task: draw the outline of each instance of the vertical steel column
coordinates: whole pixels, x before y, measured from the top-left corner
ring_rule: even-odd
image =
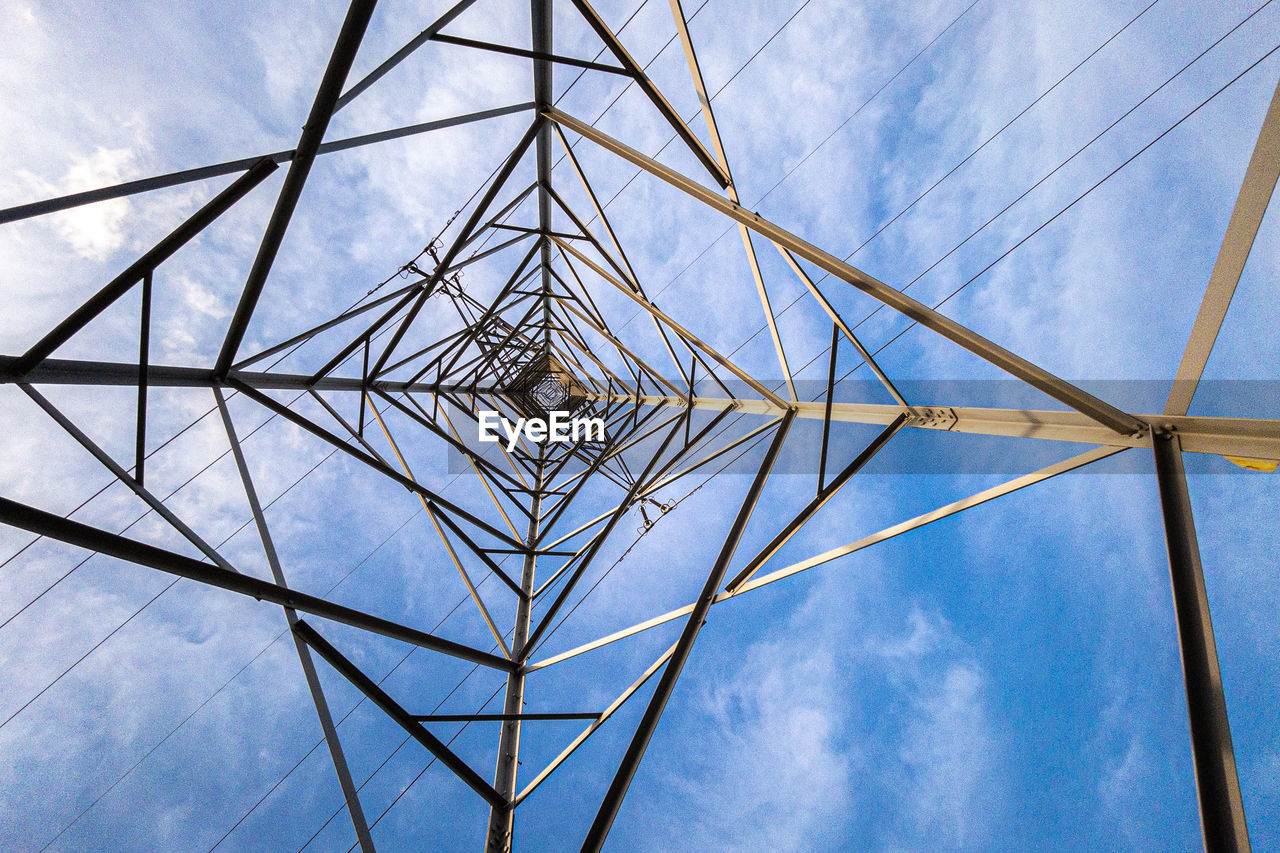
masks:
[[[826,465],[831,417],[834,393],[835,376],[838,354],[839,334],[840,330],[838,324],[833,323],[832,339],[830,349],[828,379],[825,402],[818,477],[817,494],[821,494],[825,484]]]
[[[1251,850],[1245,819],[1220,671],[1178,434],[1166,428],[1153,431],[1153,449],[1168,550],[1172,588],[1186,692],[1193,758],[1204,846],[1208,853],[1247,851]]]
[[[522,714],[525,677],[524,665],[527,661],[533,595],[535,586],[536,553],[544,486],[545,458],[545,445],[541,445],[532,496],[531,515],[521,581],[522,595],[518,601],[515,626],[511,646],[519,668],[509,674],[503,714],[508,715]],[[512,846],[514,819],[514,806],[510,805],[516,795],[517,776],[521,723],[519,719],[511,719],[502,723],[494,787],[509,805],[504,808],[492,808],[486,842],[486,853],[510,853]]]
[[[143,276],[140,317],[138,393],[136,411],[137,417],[134,477],[139,485],[143,485],[144,475],[146,427],[147,417],[148,383],[153,270],[148,270]]]
[[[550,281],[551,245],[547,236],[552,230],[552,218],[550,193],[552,184],[551,141],[551,127],[549,122],[543,122],[536,139],[536,162],[538,187],[539,229],[542,234],[540,252],[542,272],[543,326],[543,346],[549,348],[551,319],[550,312]],[[552,0],[531,0],[532,50],[544,54],[551,54],[553,46],[552,21]],[[540,110],[552,106],[552,63],[545,59],[535,59],[533,66],[533,84],[536,109]]]
[[[519,600],[511,646],[519,668],[509,675],[504,710],[507,715],[518,715],[522,712],[525,676],[523,666],[527,661],[536,565],[535,551],[540,531],[540,519],[546,461],[546,445],[541,445],[531,500],[531,510],[521,584],[523,594]],[[536,158],[539,216],[543,349],[549,351],[551,319],[550,306],[551,281],[550,277],[551,247],[546,235],[552,231],[550,200],[551,174],[551,126],[544,120],[536,135]],[[513,718],[502,723],[494,787],[510,804],[515,799],[521,722]],[[509,853],[512,846],[514,823],[514,805],[491,809],[486,845],[486,853]],[[552,0],[530,0],[532,50],[549,55],[552,50]],[[537,58],[532,66],[535,103],[539,109],[552,104],[552,62]]]

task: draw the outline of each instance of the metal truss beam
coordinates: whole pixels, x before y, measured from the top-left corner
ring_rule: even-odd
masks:
[[[749,211],[583,122],[553,107],[542,111],[543,115],[646,171],[806,260],[1009,373],[1121,435],[1132,435],[1144,431],[1145,423],[1066,382],[923,304],[813,245],[755,213]]]
[[[910,407],[916,416],[906,425],[911,428],[1126,447],[1151,447],[1150,434],[1121,435],[1074,411],[977,408],[936,405]],[[1145,421],[1167,423],[1179,430],[1184,450],[1190,452],[1280,460],[1280,420],[1191,416],[1177,417],[1148,414],[1135,416]],[[692,402],[692,408],[718,410],[728,405],[741,412],[775,417],[794,407],[799,418],[823,420],[826,416],[825,401],[802,402],[790,407],[779,407],[762,400],[697,397]],[[831,407],[830,421],[887,425],[904,410],[900,406],[856,403],[834,403]],[[684,398],[667,396],[635,396],[618,394],[593,394],[590,399],[646,405],[683,406]]]
[[[148,375],[150,356],[151,313],[153,290],[153,273],[148,271],[142,280],[138,367],[138,391],[136,407],[135,454],[134,476],[139,484],[143,485],[146,454],[146,439],[148,392]]]
[[[378,707],[464,782],[493,806],[505,805],[505,801],[485,780],[426,728],[305,621],[300,620],[293,625],[293,632],[363,693]]]
[[[1250,846],[1208,600],[1177,431],[1161,429],[1155,433],[1153,446],[1156,474],[1165,530],[1174,605],[1186,694],[1194,769],[1204,845],[1207,853],[1239,853],[1250,850]]]
[[[460,0],[415,37],[353,86],[338,99],[334,107],[334,113],[340,110],[361,94],[419,48],[425,44],[438,32],[454,20],[477,0]]]
[[[415,715],[414,719],[426,722],[467,722],[490,721],[557,721],[580,720],[597,720],[601,718],[602,713],[584,712],[551,712],[553,713],[481,714],[441,714]]]
[[[1265,116],[1199,310],[1177,372],[1165,409],[1166,414],[1183,415],[1187,413],[1225,317],[1280,174],[1280,84],[1278,84]]]
[[[214,369],[220,377],[230,370],[287,229],[332,116],[342,88],[372,14],[376,0],[352,0],[301,135],[293,158],[228,329]]]
[[[502,722],[493,784],[503,801],[490,809],[485,845],[486,853],[511,853],[514,835],[514,798],[517,788],[521,734],[520,719]],[[513,627],[512,648],[521,665],[527,660],[536,632],[531,637],[533,596],[536,588],[537,542],[541,534],[541,508],[546,486],[546,448],[544,444],[538,450],[533,486],[530,491],[530,508],[520,586],[522,594],[518,601]],[[552,170],[550,151],[551,122],[543,121],[536,128],[535,159],[539,232],[543,235],[538,241],[541,294],[541,344],[549,352],[551,335],[550,300],[551,287],[549,243],[545,235],[553,231],[550,201]],[[553,103],[553,65],[548,57],[554,52],[552,0],[530,0],[531,51],[541,55],[533,59],[533,94],[538,110],[548,107]],[[504,701],[504,714],[519,715],[524,709],[525,674],[523,666],[509,674]]]
[[[726,586],[726,590],[731,592],[744,584],[770,559],[789,542],[801,528],[811,520],[822,507],[826,505],[847,482],[872,459],[907,422],[910,416],[903,412],[891,423],[794,517]]]
[[[835,560],[1038,483],[1122,452],[1125,448],[1104,447],[1095,449],[938,508],[855,541],[746,582],[732,590],[719,593],[713,603],[719,604],[736,597]],[[587,643],[529,664],[527,670],[531,672],[546,668],[674,620],[693,612],[694,604],[689,604]]]
[[[802,283],[832,320],[835,325],[853,345],[873,373],[899,405],[908,406],[907,402],[890,379],[881,369],[871,353],[866,349],[850,327],[816,286],[810,277],[799,264],[791,253],[785,247],[774,245]],[[835,342],[832,346],[833,356],[835,351]]]
[[[51,331],[6,368],[20,375],[29,372],[61,345],[109,307],[135,285],[141,282],[159,266],[276,170],[276,163],[261,158],[243,175],[222,191],[61,322]]]
[[[449,540],[442,529],[432,504],[419,492],[417,497],[443,543],[459,575],[497,644],[507,659],[512,659],[512,654],[496,625],[476,586],[471,579]],[[371,407],[380,427],[405,475],[411,479],[415,478],[404,456],[381,415],[375,407]]]
[[[0,496],[0,522],[112,557],[220,588],[305,612],[495,669],[509,671],[515,666],[511,661],[448,640],[289,588],[207,564],[194,559],[55,515]]]
[[[166,174],[11,207],[0,211],[0,224],[53,213],[97,202],[125,197],[245,171],[263,159],[268,159],[277,165],[291,162],[297,154],[296,148]],[[321,144],[315,153],[322,155],[406,137],[530,110],[535,106],[531,101],[346,138]]]
[[[605,64],[544,52],[442,34],[432,36],[433,41],[514,56],[544,61],[630,77],[631,73],[625,69]]]
[[[619,255],[622,265],[602,246],[586,225],[554,190],[549,191],[560,207],[602,258],[638,293],[646,299],[643,288],[630,263],[623,252],[604,211],[578,163],[559,126],[552,123],[568,160],[573,165],[588,196],[592,201],[599,218]],[[581,288],[581,292],[586,296],[598,317],[600,313],[589,296],[588,288],[581,286],[581,279],[561,244],[564,238],[551,232],[547,237],[554,239],[561,258]],[[666,349],[682,378],[687,384],[690,378],[672,348],[667,331],[655,317],[650,317],[651,321],[661,338]],[[682,340],[682,344],[689,350],[689,344]]]
[[[45,397],[25,383],[21,383],[20,387],[29,397],[119,480],[140,498],[154,511],[215,564],[228,571],[234,571],[233,567],[209,544],[184,522],[167,506],[133,477],[104,450],[91,439]]]
[[[716,157],[729,181],[726,192],[730,200],[735,204],[740,203],[740,198],[732,176],[732,171],[705,84],[685,15],[679,0],[670,0],[670,5],[690,73],[713,145]],[[736,223],[745,250],[748,262],[790,399],[796,401],[797,397],[791,372],[750,233],[744,223]]]
[[[491,808],[486,838],[486,850],[492,853],[506,853],[511,850],[514,831],[514,799],[516,795],[526,675],[523,666],[509,674],[504,700],[503,722],[499,736],[498,753],[494,775],[494,787],[503,801]],[[527,659],[532,617],[533,596],[536,583],[537,553],[534,546],[540,534],[541,508],[545,485],[545,451],[539,455],[531,497],[530,516],[525,542],[528,549],[524,555],[521,576],[521,593],[513,626],[512,647],[522,664]]]
[[[765,386],[671,318],[646,299],[635,293],[623,283],[567,242],[558,241],[560,246],[592,269],[595,273],[669,328],[682,339],[701,350],[709,357],[774,405],[784,408],[788,405],[775,395]]]
[[[434,492],[424,487],[411,478],[393,469],[383,461],[370,454],[354,448],[335,435],[255,389],[235,379],[230,379],[229,384],[250,398],[294,424],[322,439],[410,490],[432,501],[498,539],[513,545],[518,543],[499,530]]]
[[[286,340],[239,361],[233,367],[233,371],[242,370],[271,356],[306,342],[320,333],[365,313],[381,305],[398,298],[424,284],[427,279],[421,278],[393,291],[385,294],[361,306],[354,307],[318,325],[312,327]]]
[[[387,360],[393,353],[425,301],[462,249],[465,241],[469,238],[498,193],[503,187],[535,137],[539,135],[546,122],[538,116],[504,162],[475,208],[460,230],[457,237],[441,259],[437,269],[432,275],[426,287],[413,301],[412,306],[371,370],[373,376],[378,376]],[[346,353],[358,344],[353,343],[325,366],[319,373],[325,373],[344,358]]]
[[[180,366],[148,365],[148,384],[153,387],[185,387],[208,388],[239,383],[261,390],[283,390],[352,391],[362,393],[371,389],[393,394],[402,392],[487,394],[496,389],[471,383],[404,382],[376,380],[366,383],[359,378],[323,377],[316,379],[306,375],[262,372],[233,371],[223,380],[219,380],[213,370]],[[47,359],[25,375],[13,369],[17,357],[0,355],[0,384],[24,381],[33,384],[136,386],[139,382],[138,364],[81,360]]]
[[[308,646],[295,634],[291,633],[295,647],[335,770],[362,853],[374,853],[375,848],[370,835],[369,829],[323,689],[318,677]],[[214,393],[216,401],[236,464],[273,577],[278,586],[287,587],[282,567],[238,437],[228,408],[221,392],[215,388]],[[298,621],[296,610],[286,606],[284,612],[288,626],[291,630]]]
[[[621,694],[614,700],[598,718],[588,726],[520,792],[513,802],[513,807],[519,805],[559,767],[593,734],[662,667],[668,662],[676,650],[674,643],[669,649],[660,656]]]
[[[649,460],[641,475],[637,478],[618,507],[611,513],[603,528],[563,587],[550,604],[527,642],[521,647],[520,660],[525,662],[544,634],[609,535],[617,523],[630,507],[680,428],[681,424],[677,422],[667,434]]]
[[[635,77],[637,84],[684,143],[722,188],[731,185],[731,177],[692,132],[622,44],[618,38],[586,0],[571,0],[583,17],[618,61]]]

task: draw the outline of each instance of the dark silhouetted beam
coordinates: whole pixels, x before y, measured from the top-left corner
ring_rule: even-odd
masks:
[[[795,414],[791,410],[783,419],[760,465],[703,588],[629,746],[583,843],[582,851],[600,851],[605,840],[694,644],[717,594],[720,584],[745,530],[747,524],[762,494],[766,482],[783,445]]]
[[[515,666],[508,660],[351,608],[249,576],[215,566],[0,497],[0,522],[136,564],[336,621],[492,668],[508,671]]]
[[[0,224],[35,217],[105,200],[115,199],[245,171],[264,158],[278,165],[289,162],[296,156],[296,150],[291,149],[151,177],[11,207],[0,211]],[[396,139],[533,109],[534,102],[518,104],[405,126],[324,143],[319,146],[316,154],[324,154]]]
[[[1175,612],[1185,685],[1193,760],[1204,845],[1207,853],[1240,853],[1250,848],[1218,658],[1193,517],[1177,433],[1161,429],[1153,434],[1154,459],[1165,529]]]
[[[376,0],[352,0],[301,135],[298,145],[236,309],[228,328],[215,368],[219,376],[225,375],[232,365],[295,209],[351,66],[373,11]]]
[[[243,175],[226,188],[62,321],[8,368],[22,375],[29,371],[116,301],[160,264],[171,256],[277,169],[277,165],[268,158],[259,160]]]
[[[300,620],[292,626],[295,633],[350,682],[359,689],[376,705],[461,779],[493,806],[501,808],[509,805],[493,788],[468,765],[422,725],[373,681],[310,626],[307,622]]]

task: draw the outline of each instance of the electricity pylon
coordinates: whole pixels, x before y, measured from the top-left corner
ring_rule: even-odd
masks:
[[[1246,850],[1248,840],[1182,459],[1183,452],[1217,454],[1264,468],[1280,458],[1280,421],[1188,416],[1187,412],[1276,181],[1280,160],[1280,89],[1270,106],[1167,405],[1163,413],[1131,414],[1060,378],[741,205],[680,0],[669,1],[710,144],[698,138],[587,0],[568,0],[613,60],[603,64],[554,53],[550,0],[532,0],[529,48],[452,37],[443,31],[475,1],[462,0],[359,83],[347,86],[348,73],[373,11],[373,0],[352,0],[296,148],[0,211],[0,223],[222,175],[238,175],[218,195],[20,355],[0,357],[0,381],[14,383],[207,559],[199,560],[2,498],[0,522],[283,607],[361,848],[374,845],[316,669],[318,655],[490,805],[486,850],[509,851],[517,808],[620,708],[657,681],[581,849],[600,850],[712,606],[903,533],[1134,447],[1153,452],[1168,545],[1203,831],[1207,850]],[[248,357],[241,347],[313,163],[320,154],[518,113],[529,117],[528,128],[470,205],[458,230],[403,267],[404,284]],[[289,588],[224,395],[237,393],[337,449],[419,499],[494,641],[493,651],[479,649]],[[772,388],[698,337],[649,295],[578,156],[582,146],[598,147],[734,222],[751,270],[751,289],[766,321],[783,381]],[[628,511],[655,505],[658,492],[738,448],[757,444],[765,450],[695,602],[556,655],[537,655],[583,578]],[[900,431],[916,429],[1075,442],[1090,450],[828,552],[761,574],[767,563]],[[148,388],[211,388],[274,579],[268,582],[241,573],[144,483]],[[149,357],[151,291],[162,263],[285,164],[287,171],[217,359],[207,366],[156,366]],[[532,65],[532,101],[326,143],[331,117],[430,40],[526,57]],[[905,397],[810,275],[813,269],[874,299],[1061,403],[1065,411],[968,408]],[[384,690],[323,634],[323,621],[336,621],[504,673],[508,682],[501,714],[417,715]],[[526,680],[533,673],[675,620],[684,623],[679,638],[602,711],[524,712]],[[627,78],[707,174],[684,175],[554,105],[551,76],[558,65]],[[777,251],[832,326],[831,371],[821,400],[799,400],[756,250]],[[796,419],[821,422],[822,446],[816,495],[764,547],[731,572],[740,542]],[[131,470],[112,457],[37,389],[48,383],[137,387],[136,457]],[[142,294],[138,360],[124,363],[54,358],[58,349],[135,286]],[[450,448],[490,503],[480,514],[420,483],[401,449],[406,442],[434,441]],[[509,422],[548,419],[557,412],[604,423],[604,434],[552,440],[480,441],[479,420],[489,411]],[[583,719],[585,730],[531,779],[518,779],[522,724],[549,719]],[[486,777],[457,755],[431,728],[443,721],[500,722],[497,767]],[[836,351],[851,345],[882,386],[882,404],[834,401]],[[595,297],[614,292],[639,309],[670,363],[647,362],[633,332],[613,328]],[[344,337],[321,367],[307,374],[282,373],[259,365],[331,331]],[[483,258],[516,259],[495,299],[481,302],[467,292],[460,273]],[[828,436],[834,424],[878,426],[876,437],[828,478]],[[576,210],[552,179],[552,158],[559,149],[588,207]],[[285,389],[310,395],[332,419],[319,422],[270,396]],[[730,416],[747,418],[752,428],[728,441],[717,430]],[[509,630],[489,610],[497,594],[516,610]],[[501,587],[485,601],[471,573],[490,575]],[[532,159],[536,177],[528,186],[513,187],[512,176]],[[450,308],[451,329],[440,331],[440,314],[422,310],[433,300]],[[576,525],[586,495],[605,510]],[[508,574],[498,555],[517,555],[521,571]],[[537,219],[514,216],[531,197]]]

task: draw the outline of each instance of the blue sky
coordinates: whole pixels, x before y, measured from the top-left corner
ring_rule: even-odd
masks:
[[[847,850],[1194,849],[1200,837],[1168,578],[1150,458],[1136,449],[714,608],[611,835],[611,849]],[[719,123],[744,203],[836,254],[848,254],[1148,4],[1144,2],[875,2],[686,2]],[[298,850],[342,802],[324,747],[318,725],[278,609],[181,581],[0,729],[0,847],[38,850],[137,762],[50,850],[208,850],[295,764],[299,765],[217,849]],[[10,4],[0,9],[0,207],[190,166],[293,147],[344,12],[342,4]],[[1273,55],[956,297],[944,311],[1034,362],[1069,379],[1171,381],[1280,68]],[[422,249],[524,132],[528,114],[319,158],[244,346],[253,352],[344,309]],[[852,258],[855,265],[903,287],[1262,3],[1162,1]],[[291,585],[429,629],[466,594],[414,498],[277,419],[244,444],[268,511]],[[1217,462],[1190,480],[1253,848],[1280,850],[1280,684],[1275,479]],[[583,143],[579,157],[609,210],[650,296],[725,354],[755,376],[779,375],[738,237],[723,219]],[[0,353],[18,352],[223,186],[214,180],[3,226]],[[1273,47],[1280,9],[1270,6],[913,286],[911,294],[932,304],[952,291]],[[641,540],[547,646],[557,652],[693,600],[750,480],[728,475],[695,493]],[[1,717],[12,713],[171,582],[171,577],[96,556],[0,630]],[[156,361],[206,365],[216,353],[280,181],[276,176],[165,265],[156,281]],[[528,100],[529,70],[521,61],[432,44],[337,115],[329,139]],[[148,462],[148,484],[214,544],[240,569],[268,576],[235,470],[226,451],[217,417],[206,417]],[[0,386],[0,493],[52,511],[69,513],[110,476],[11,385]],[[1003,481],[998,474],[858,476],[774,560],[783,566]],[[642,691],[518,810],[517,846],[562,851],[579,843],[643,708]],[[1273,209],[1262,228],[1205,377],[1276,380],[1277,220]],[[488,808],[438,765],[418,778],[373,832],[382,850],[474,849]],[[530,676],[529,710],[602,708],[676,638],[675,623]],[[356,779],[373,778],[361,793],[368,814],[380,815],[428,761],[381,713],[364,704],[339,727]],[[463,665],[418,651],[385,684],[413,709],[473,712],[502,682]],[[666,3],[650,0],[622,34],[683,117],[698,107],[679,48]],[[879,356],[890,376],[918,381],[1001,377],[997,370],[917,327]],[[131,455],[132,391],[51,387],[45,393],[121,460]],[[0,571],[0,613],[7,618],[86,555],[42,541]],[[379,6],[352,71],[361,77],[447,7],[428,1]],[[133,293],[60,350],[59,357],[130,358],[139,301]],[[810,497],[812,474],[776,477],[743,541],[735,569]],[[598,124],[650,155],[667,140],[668,128],[633,89]],[[526,45],[527,5],[481,0],[450,32]],[[822,353],[831,332],[822,311],[804,299],[779,320],[793,370]],[[153,437],[170,437],[214,405],[205,390],[155,392]],[[321,629],[377,678],[409,650],[339,625]],[[526,725],[521,779],[528,778],[578,732],[571,722]],[[142,504],[116,485],[73,516],[118,531],[142,514]],[[568,113],[595,120],[623,86],[587,74],[560,103]],[[484,776],[494,765],[497,729],[472,726],[453,745]],[[455,480],[437,443],[406,449],[418,478],[437,489]],[[595,37],[559,2],[556,51],[593,58]],[[466,273],[470,292],[492,295],[519,257],[512,249]],[[1224,393],[1198,400],[1191,413],[1274,417],[1274,409]],[[439,633],[487,649],[489,634],[470,606],[451,612]],[[759,246],[775,310],[801,293],[784,263]],[[305,849],[346,851],[355,836],[341,813]],[[653,328],[636,319],[627,334],[651,364],[669,366]],[[191,546],[150,517],[127,533],[190,554]],[[828,281],[821,286],[845,315],[860,320],[875,304]],[[328,700],[340,717],[356,703],[356,691],[322,665]],[[280,368],[317,366],[343,342],[324,335]],[[635,512],[599,556],[590,583],[632,543]],[[878,347],[906,326],[883,310],[858,331]],[[601,282],[591,292],[620,328],[634,310]],[[260,406],[231,401],[241,436],[267,419]],[[640,1],[599,2],[602,17],[618,28]],[[662,161],[699,178],[697,161],[671,145]],[[444,494],[470,507],[484,498],[460,478]],[[1111,403],[1152,411],[1142,394],[1119,385]],[[430,307],[420,337],[448,327],[444,308]],[[555,181],[580,210],[584,198],[563,166]],[[30,537],[3,528],[0,555],[16,553]],[[937,440],[912,444],[924,458],[944,452]],[[798,375],[823,380],[823,356]],[[577,75],[557,70],[557,95]]]

